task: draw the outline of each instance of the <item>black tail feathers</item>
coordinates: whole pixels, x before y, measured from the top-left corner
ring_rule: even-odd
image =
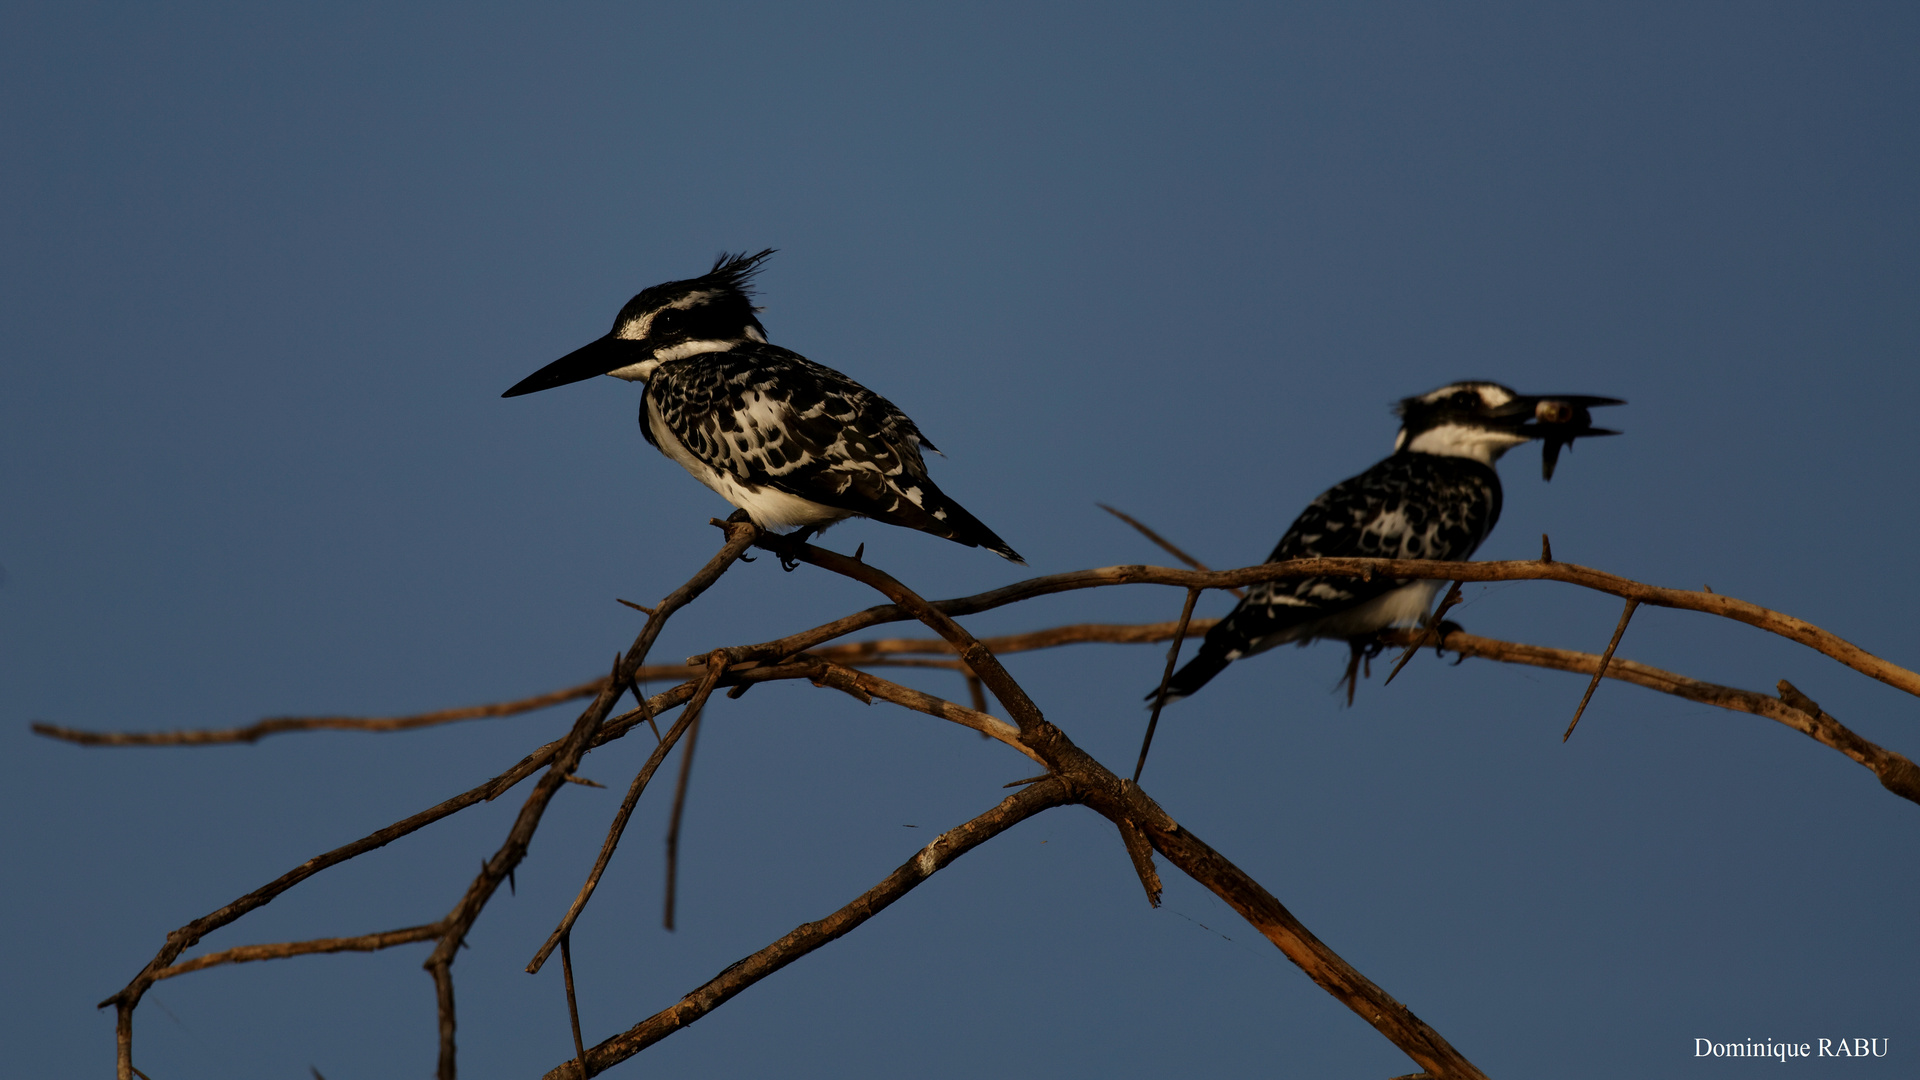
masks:
[[[918,483],[918,502],[897,495],[889,512],[870,515],[888,523],[919,530],[968,546],[984,548],[1013,562],[1025,565],[1025,560],[992,530],[927,479]]]

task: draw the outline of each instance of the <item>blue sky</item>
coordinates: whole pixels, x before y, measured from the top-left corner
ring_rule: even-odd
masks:
[[[0,13],[0,293],[9,391],[0,396],[0,759],[8,810],[5,956],[19,994],[0,1022],[9,1073],[64,1076],[111,1067],[112,1015],[93,1011],[178,927],[302,861],[490,777],[569,724],[568,709],[391,737],[319,733],[209,750],[87,750],[31,737],[29,721],[129,730],[233,726],[268,714],[390,714],[521,696],[597,676],[639,627],[614,596],[650,603],[710,555],[724,505],[639,438],[635,387],[605,379],[505,402],[501,389],[604,330],[633,291],[703,270],[717,251],[780,247],[760,281],[769,336],[888,395],[945,450],[934,477],[1045,572],[1164,558],[1093,504],[1121,505],[1218,567],[1256,563],[1308,499],[1388,451],[1393,400],[1466,376],[1630,400],[1543,485],[1527,451],[1506,463],[1506,512],[1483,557],[1557,556],[1663,585],[1712,588],[1804,617],[1911,668],[1920,279],[1918,18],[1901,5],[968,6],[706,4],[518,9],[10,6]],[[1744,1067],[1694,1061],[1692,1039],[1893,1038],[1895,1057],[1846,1066],[1863,1078],[1914,1071],[1919,814],[1855,764],[1776,724],[1609,684],[1562,746],[1581,678],[1428,656],[1348,709],[1331,693],[1345,650],[1326,644],[1241,663],[1163,720],[1145,786],[1178,819],[1257,876],[1318,934],[1494,1076],[1697,1076]],[[1199,888],[1169,870],[1166,907],[1148,910],[1109,827],[1066,807],[972,854],[853,935],[786,969],[614,1075],[1397,1075],[1413,1067]],[[620,1031],[798,923],[833,911],[1032,767],[961,729],[796,685],[717,703],[701,738],[683,848],[680,930],[658,929],[664,792],[651,794],[574,941],[588,1039]],[[433,1067],[432,990],[418,948],[217,970],[160,984],[137,1015],[137,1061],[151,1078],[426,1075]],[[573,895],[643,746],[597,751],[581,770],[615,791],[563,790],[509,896],[494,901],[456,965],[465,1075],[538,1075],[572,1053],[557,969],[520,971]],[[308,883],[205,946],[389,930],[438,918],[501,839],[514,806],[488,805]],[[1696,615],[1643,608],[1620,655],[1755,691],[1787,677],[1866,738],[1914,755],[1914,700],[1777,638]],[[1159,649],[1081,645],[1011,662],[1047,715],[1113,768],[1131,762]],[[662,658],[781,635],[874,602],[852,583],[760,562],[739,568],[662,638]],[[1455,617],[1475,633],[1597,651],[1618,618],[1615,602],[1559,585],[1473,587]],[[974,593],[1024,573],[985,553],[858,521],[827,534],[932,596]],[[968,621],[980,633],[1176,616],[1180,593],[1145,587],[1054,599]]]

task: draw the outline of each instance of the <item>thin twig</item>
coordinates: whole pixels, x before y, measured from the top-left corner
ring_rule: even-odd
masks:
[[[224,964],[288,958],[295,956],[348,951],[370,952],[410,943],[433,939],[442,929],[437,923],[391,931],[345,938],[332,938],[243,946],[204,955],[154,971],[150,978],[157,981]]]
[[[1133,783],[1138,784],[1157,727],[1157,723],[1166,700],[1166,692],[1177,662],[1188,624],[1201,590],[1188,589],[1183,608],[1170,646],[1162,678],[1154,695],[1150,717],[1132,778]]]
[[[94,732],[41,723],[31,724],[31,731],[42,736],[85,745],[102,746],[190,746],[255,742],[269,735],[300,731],[343,730],[366,732],[387,732],[408,730],[473,719],[507,716],[540,710],[556,704],[597,694],[606,685],[603,678],[579,685],[513,701],[449,709],[397,717],[374,718],[334,716],[268,718],[241,728],[155,732]]]
[[[1068,801],[1064,785],[1056,781],[1036,784],[1007,797],[989,811],[937,837],[885,879],[824,919],[802,924],[770,945],[735,963],[673,1005],[587,1051],[586,1060],[593,1073],[600,1073],[703,1017],[750,986],[809,953],[850,932],[970,850],[1033,815]],[[547,1072],[546,1080],[572,1080],[569,1062]]]
[[[969,672],[965,676],[965,683],[969,692],[969,699],[972,706],[976,711],[983,713],[987,712],[988,706],[983,686],[978,677]]]
[[[563,976],[572,1034],[576,1051],[576,1060],[578,1064],[579,1080],[586,1080],[590,1076],[583,1041],[576,996],[570,952],[570,934],[562,934],[560,945],[563,963]]]
[[[949,701],[888,681],[871,673],[825,664],[816,676],[807,676],[818,685],[860,693],[968,727],[987,737],[1009,746],[1043,766],[1048,763],[1022,741],[1018,727],[982,711],[970,709]]]
[[[610,826],[596,862],[562,920],[526,967],[527,973],[537,973],[557,946],[565,941],[578,918],[591,898],[621,839],[639,799],[660,765],[685,733],[696,715],[690,710],[683,710],[679,719],[659,741],[642,768],[637,772]]]
[[[1615,631],[1604,651],[1563,738],[1563,743],[1569,739],[1601,680],[1605,676],[1607,668],[1635,610],[1640,602],[1635,599],[1627,599]]]
[[[682,752],[681,763],[666,841],[666,865],[663,925],[669,931],[675,929],[675,907],[677,879],[677,851],[682,817],[699,730],[701,712],[726,667],[725,655],[717,652],[710,656],[707,676],[686,709],[687,719],[686,747]]]
[[[1208,567],[1163,537],[1154,530],[1127,514],[1107,504],[1095,503],[1098,507],[1118,518],[1135,529],[1157,546],[1188,566],[1196,570],[1209,571]],[[1228,590],[1238,597],[1244,598],[1246,591],[1242,588],[1233,588]]]

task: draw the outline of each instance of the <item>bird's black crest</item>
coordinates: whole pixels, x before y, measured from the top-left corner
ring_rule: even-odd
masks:
[[[701,278],[702,282],[736,289],[745,294],[752,295],[752,280],[763,268],[764,261],[778,250],[768,248],[751,255],[744,252],[733,254],[722,251],[717,257],[712,268]]]

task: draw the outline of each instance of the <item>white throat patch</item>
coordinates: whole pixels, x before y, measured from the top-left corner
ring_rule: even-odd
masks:
[[[1429,429],[1414,437],[1409,445],[1404,431],[1396,438],[1395,451],[1404,446],[1414,452],[1439,456],[1468,458],[1490,466],[1507,450],[1530,440],[1528,435],[1508,430],[1499,430],[1454,423],[1447,423]]]
[[[607,372],[610,376],[630,381],[646,381],[663,364],[702,354],[730,350],[738,342],[723,340],[692,340],[667,348],[656,350],[651,358]]]

